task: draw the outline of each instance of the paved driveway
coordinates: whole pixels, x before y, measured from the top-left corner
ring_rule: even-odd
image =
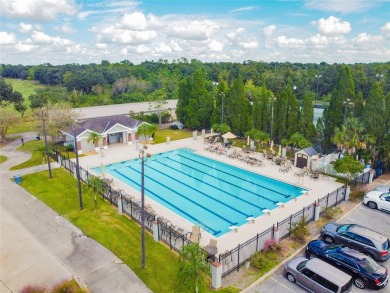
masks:
[[[361,205],[350,214],[344,218],[339,222],[346,223],[356,223],[373,229],[390,238],[390,214],[381,211],[368,209],[365,205]],[[283,268],[270,276],[270,278],[248,291],[247,292],[254,293],[279,292],[277,293],[307,292],[295,284],[290,283],[283,275]],[[359,289],[353,285],[352,292],[373,292],[390,293],[390,285],[388,285],[380,291],[376,291],[368,289],[362,290]],[[388,260],[381,264],[387,267],[390,273],[390,260]]]

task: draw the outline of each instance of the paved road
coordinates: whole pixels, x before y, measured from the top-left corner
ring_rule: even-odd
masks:
[[[370,209],[364,205],[360,205],[360,206],[341,220],[342,223],[354,223],[369,227],[385,235],[390,238],[390,214],[375,210]],[[270,278],[253,288],[244,292],[257,293],[272,293],[276,292],[281,293],[289,293],[294,292],[296,293],[307,292],[295,284],[290,283],[283,275],[283,270],[281,269],[270,276]],[[373,292],[390,293],[390,285],[387,286],[379,291],[369,290],[370,289],[361,290],[353,285],[352,292]],[[387,267],[390,273],[390,260],[388,260],[381,264]]]
[[[15,151],[16,147],[22,143],[19,139],[12,142],[0,150],[0,154],[7,156],[8,160],[0,165],[0,178],[1,182],[0,205],[0,293],[19,292],[21,288],[29,284],[37,284],[49,287],[65,279],[74,278],[92,292],[135,292],[144,293],[151,292],[141,280],[119,259],[107,249],[92,239],[87,237],[76,227],[34,197],[21,187],[10,180],[15,174],[21,175],[47,169],[47,166],[39,166],[20,171],[10,172],[7,168],[29,159],[30,154]],[[35,133],[27,133],[22,135],[25,141],[35,139]]]

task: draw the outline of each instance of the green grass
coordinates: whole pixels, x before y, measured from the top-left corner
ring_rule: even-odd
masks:
[[[170,136],[170,141],[173,141],[186,138],[192,137],[192,132],[187,130],[179,130],[161,129],[163,130],[158,130],[155,134],[154,140],[154,144],[163,143],[167,142],[166,141],[166,137]]]
[[[44,140],[36,140],[34,141],[29,141],[24,144],[24,146],[19,146],[17,150],[31,152],[32,156],[29,160],[22,163],[13,167],[9,169],[11,170],[19,170],[25,168],[36,166],[43,164],[43,158],[47,159],[46,158],[45,151],[46,149]],[[45,163],[47,163],[47,160],[45,160]],[[49,150],[51,149],[49,146]]]
[[[177,278],[178,256],[160,243],[154,241],[151,235],[146,232],[146,269],[141,269],[141,245],[140,241],[141,229],[137,224],[123,215],[118,215],[116,208],[112,206],[99,197],[97,209],[94,205],[92,190],[83,184],[83,199],[84,209],[80,211],[79,206],[77,183],[76,179],[63,169],[53,169],[53,180],[49,179],[47,171],[23,176],[21,185],[27,190],[62,216],[66,218],[82,230],[84,234],[96,240],[112,252],[132,269],[153,292],[177,292]],[[240,291],[234,288],[226,288],[217,291],[224,293]]]
[[[23,96],[26,105],[29,105],[29,102],[28,97],[33,94],[35,94],[35,89],[41,88],[45,87],[44,86],[34,81],[10,78],[4,78],[5,82],[12,85],[14,91],[16,91],[20,92]]]
[[[7,157],[6,156],[2,156],[1,154],[0,159],[0,164],[6,161],[7,159]]]

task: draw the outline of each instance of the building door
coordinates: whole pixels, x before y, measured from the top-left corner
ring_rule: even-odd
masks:
[[[308,156],[303,154],[298,153],[297,156],[297,160],[296,167],[300,168],[307,167]]]

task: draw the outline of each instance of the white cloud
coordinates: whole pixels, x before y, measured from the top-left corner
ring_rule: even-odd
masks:
[[[108,46],[106,45],[108,44],[102,43],[96,43],[96,47],[101,50],[106,50]]]
[[[160,53],[164,54],[167,54],[172,52],[172,50],[170,46],[164,43],[161,43],[155,48],[153,53],[162,54]]]
[[[229,11],[231,13],[246,11],[248,11],[253,10],[257,8],[257,6],[248,6],[244,7],[240,7],[240,8]]]
[[[381,27],[381,31],[383,35],[384,36],[388,38],[390,38],[390,22],[388,22],[383,26]]]
[[[37,21],[52,21],[56,19],[58,15],[62,14],[69,15],[74,15],[77,10],[77,6],[74,0],[11,0],[0,0],[0,8],[1,6],[0,14],[6,17],[13,18],[18,18],[29,19]]]
[[[0,45],[12,45],[16,43],[16,38],[14,34],[5,32],[0,32]]]
[[[239,45],[241,47],[245,49],[256,49],[259,45],[257,40],[251,40],[253,41],[244,42],[240,42]]]
[[[350,13],[363,11],[367,9],[376,5],[375,1],[371,0],[372,1],[364,0],[341,0],[343,1],[337,0],[306,0],[305,7],[309,9],[324,11],[330,12],[345,13]]]
[[[16,47],[15,45],[17,51],[22,52],[28,52],[32,51],[35,47],[34,45],[31,45],[19,43],[17,45],[16,43]]]
[[[30,33],[33,29],[33,25],[31,24],[26,24],[22,22],[22,23],[19,24],[19,31],[22,33]]]
[[[276,26],[274,25],[270,25],[266,27],[263,30],[264,35],[268,38],[271,37],[276,28]]]
[[[275,39],[276,43],[279,47],[292,48],[300,48],[304,47],[304,40],[300,39],[292,38],[288,38],[285,36],[280,36]]]
[[[140,12],[135,12],[133,13],[124,15],[121,20],[116,26],[119,28],[123,29],[138,30],[143,30],[152,28],[157,27],[160,25],[158,20],[154,15],[150,14],[146,15]]]
[[[318,49],[323,48],[325,48],[329,43],[328,37],[319,34],[315,34],[317,35],[311,37],[307,40],[307,44],[310,46],[312,46]]]
[[[209,38],[221,29],[218,23],[208,20],[179,20],[177,21],[173,21],[166,24],[167,26],[166,32],[168,36],[176,38],[191,40],[204,40]]]
[[[76,31],[76,29],[74,27],[67,23],[66,23],[61,26],[55,26],[54,29],[55,29],[62,32],[70,34],[71,33],[75,33]]]
[[[223,50],[224,46],[225,45],[221,42],[217,40],[212,40],[209,44],[209,46],[208,46],[211,51],[216,52],[221,52]]]
[[[326,19],[322,18],[320,19],[316,22],[314,22],[316,25],[319,32],[325,35],[330,36],[336,36],[345,34],[351,31],[351,27],[349,22],[343,21],[337,17],[331,16]]]
[[[370,47],[377,47],[382,41],[382,36],[375,36],[365,33],[361,33],[356,37],[352,39],[352,42],[359,46],[360,48],[365,47],[365,48]]]
[[[241,27],[232,32],[227,33],[226,35],[227,39],[228,39],[233,42],[240,40],[242,35],[246,32],[245,28]]]

